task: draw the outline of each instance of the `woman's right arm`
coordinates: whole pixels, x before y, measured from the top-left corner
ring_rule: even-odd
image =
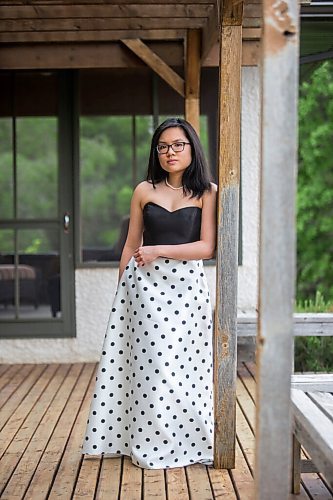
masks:
[[[142,210],[141,205],[142,194],[145,188],[145,182],[138,184],[133,193],[131,201],[130,214],[130,218],[128,232],[124,247],[122,253],[119,266],[119,270],[118,281],[119,282],[125,268],[129,261],[133,255],[134,251],[142,244],[143,222]]]

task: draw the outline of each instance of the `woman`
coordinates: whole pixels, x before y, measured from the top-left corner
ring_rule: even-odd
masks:
[[[104,342],[82,453],[110,456],[129,455],[136,466],[149,469],[178,467],[197,462],[211,464],[213,459],[212,322],[210,298],[202,260],[212,258],[215,250],[216,216],[216,186],[210,180],[201,144],[193,127],[186,120],[172,118],[165,121],[156,130],[152,139],[147,179],[135,188],[131,203],[129,230],[120,261],[118,285]]]

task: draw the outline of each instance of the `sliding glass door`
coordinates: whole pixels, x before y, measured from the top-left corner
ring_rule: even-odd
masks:
[[[25,116],[20,103],[24,96],[24,83],[29,79],[25,73],[10,74],[12,81],[11,93],[12,111],[11,116],[0,116],[0,174],[1,178],[0,189],[0,332],[2,337],[50,337],[71,336],[75,335],[74,311],[73,224],[73,187],[72,183],[73,159],[73,147],[72,82],[66,74],[52,73],[30,77],[41,86],[46,79],[46,85],[56,93],[49,98],[57,104],[54,110],[46,105],[43,113],[43,104],[36,102],[36,115],[32,116],[33,102],[29,106]]]

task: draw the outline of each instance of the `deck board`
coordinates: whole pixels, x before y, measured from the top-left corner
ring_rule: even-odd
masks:
[[[32,480],[26,493],[28,497],[38,500],[45,498],[54,475],[60,461],[68,439],[68,430],[72,428],[79,410],[90,379],[93,372],[92,366],[86,365],[80,373],[70,398],[63,411],[57,423],[39,462]]]
[[[214,500],[218,498],[249,500],[253,498],[255,455],[255,365],[242,363],[238,366],[236,420],[236,468],[232,470],[220,470],[201,464],[195,464],[185,467],[149,470],[136,467],[128,457],[103,458],[99,457],[85,457],[80,453],[95,380],[95,364],[78,363],[70,365],[0,365],[0,420],[2,431],[0,435],[0,448],[2,452],[0,464],[0,495],[2,499],[22,498],[31,500],[62,499],[131,500]],[[301,494],[295,498],[301,500],[330,498],[331,494],[320,474],[303,474]]]

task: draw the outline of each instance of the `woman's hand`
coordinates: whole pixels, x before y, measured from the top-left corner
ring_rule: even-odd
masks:
[[[151,262],[157,258],[159,257],[157,246],[139,246],[135,251],[133,255],[136,262],[139,267]]]

